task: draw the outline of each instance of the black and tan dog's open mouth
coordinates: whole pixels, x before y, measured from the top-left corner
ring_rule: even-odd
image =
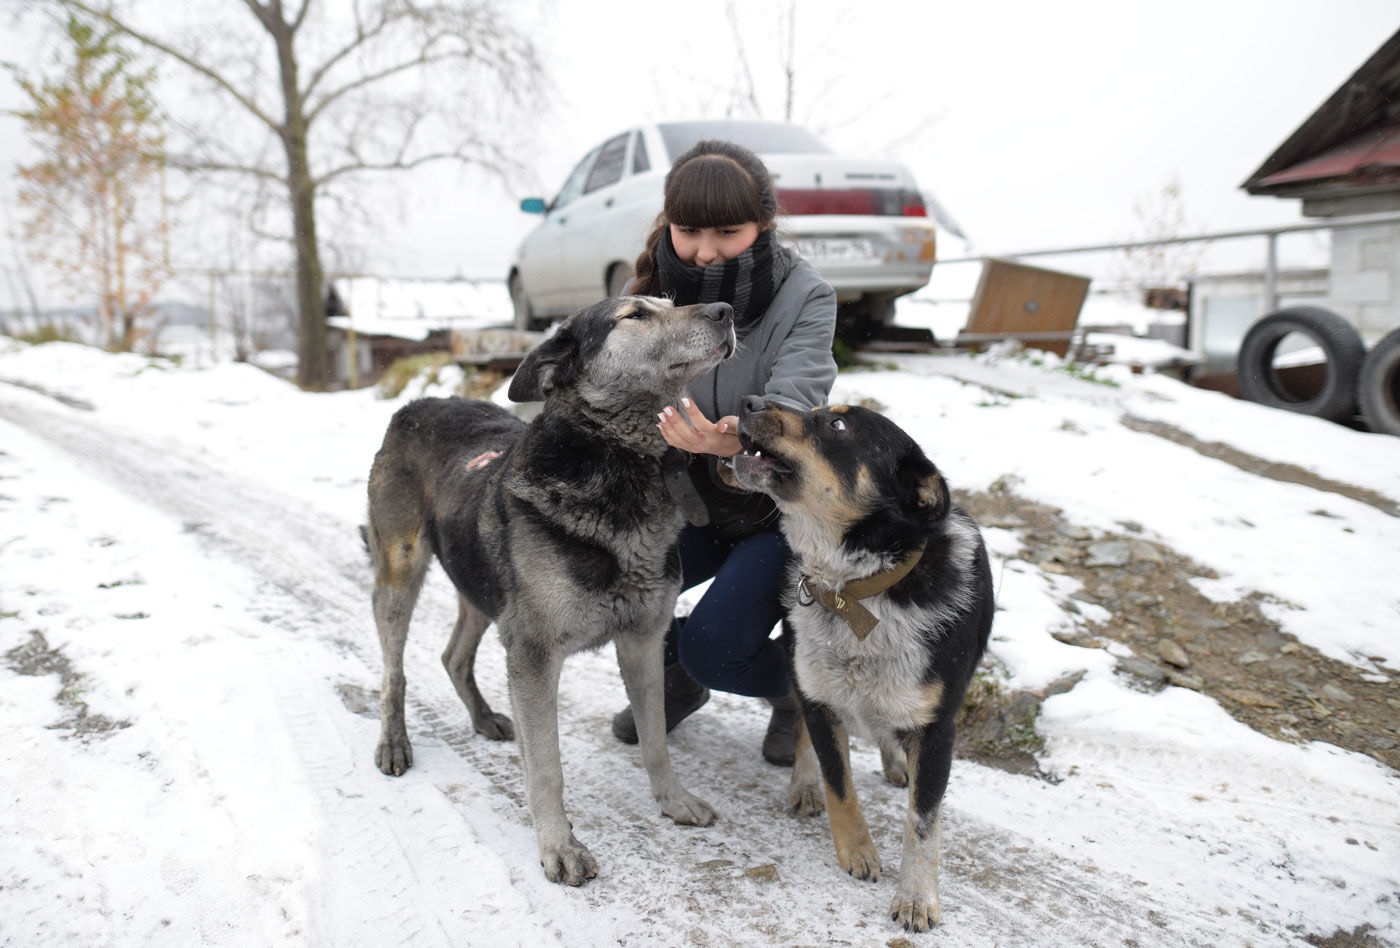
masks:
[[[743,464],[750,473],[766,472],[779,477],[790,475],[794,472],[791,465],[756,442],[742,430],[739,434],[743,451],[739,454],[720,461],[732,468],[737,464]]]

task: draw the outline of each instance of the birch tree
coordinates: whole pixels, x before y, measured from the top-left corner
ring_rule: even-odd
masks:
[[[20,206],[29,214],[24,231],[30,248],[78,298],[94,302],[99,339],[111,350],[130,351],[143,333],[156,293],[168,274],[165,250],[167,218],[163,187],[163,135],[151,93],[153,71],[139,68],[111,31],[100,29],[84,18],[69,15],[64,22],[65,37],[52,75],[36,79],[13,69],[28,106],[17,111],[40,158],[18,169]]]

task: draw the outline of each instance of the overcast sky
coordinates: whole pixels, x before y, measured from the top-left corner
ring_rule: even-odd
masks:
[[[1246,196],[1237,186],[1400,25],[1395,0],[1179,0],[1173,3],[902,0],[802,0],[797,10],[795,118],[817,130],[838,152],[899,158],[958,220],[980,253],[1125,240],[1143,229],[1133,207],[1178,179],[1188,222],[1202,230],[1233,229],[1300,219],[1297,202]],[[742,69],[722,3],[669,4],[648,0],[558,0],[534,33],[549,73],[551,99],[538,112],[518,116],[536,140],[530,180],[509,188],[494,179],[449,169],[422,174],[413,188],[385,202],[384,219],[372,234],[348,234],[365,269],[387,275],[503,277],[517,240],[540,219],[517,211],[521,196],[551,196],[575,160],[605,137],[640,122],[722,114]],[[778,21],[787,4],[778,0],[743,0],[746,60],[772,118],[781,110]],[[15,121],[0,119],[5,202],[12,202]],[[940,255],[962,256],[960,242],[945,238]],[[0,58],[13,58],[15,37],[6,35]]]

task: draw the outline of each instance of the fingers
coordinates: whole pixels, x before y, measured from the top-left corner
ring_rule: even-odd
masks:
[[[686,398],[685,415],[668,405],[658,416],[658,426],[669,445],[694,453],[703,451],[707,435],[714,427],[697,408]]]
[[[703,431],[705,426],[712,428],[714,427],[699,408],[695,405],[691,399],[683,397],[680,402],[685,415],[696,428]]]
[[[733,416],[727,416],[717,425],[709,421],[701,410],[689,398],[683,398],[681,410],[669,406],[658,415],[658,427],[667,443],[674,447],[693,453],[704,453],[729,456],[739,451],[739,443],[736,435],[732,433],[736,420]]]

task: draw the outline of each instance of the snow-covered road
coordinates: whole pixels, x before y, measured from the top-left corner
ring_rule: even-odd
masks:
[[[577,890],[544,881],[523,803],[517,748],[476,737],[437,659],[455,615],[455,596],[436,570],[422,598],[406,658],[416,767],[398,780],[381,776],[372,761],[377,728],[378,649],[369,608],[369,567],[357,533],[365,472],[392,405],[361,394],[307,396],[244,367],[173,371],[142,380],[125,359],[96,353],[0,349],[0,374],[70,399],[0,383],[0,839],[0,943],[19,945],[540,945],[883,945],[902,934],[883,914],[893,890],[905,792],[884,783],[874,749],[855,749],[857,787],[889,871],[879,884],[855,883],[836,866],[824,819],[801,820],[786,812],[786,773],[758,756],[767,708],[723,694],[672,736],[673,759],[686,784],[722,814],[713,828],[678,828],[655,811],[636,749],[616,743],[607,722],[624,700],[611,651],[577,656],[564,669],[560,715],[567,804],[578,835],[600,859],[600,877]],[[943,929],[922,939],[947,945],[1288,945],[1369,925],[1380,943],[1400,944],[1400,781],[1375,761],[1328,747],[1283,745],[1249,731],[1200,694],[1175,688],[1150,696],[1125,687],[1096,654],[1049,641],[1046,623],[1065,621],[1053,579],[1010,559],[1000,571],[1002,643],[1012,670],[1038,648],[1069,649],[1090,673],[1073,691],[1047,702],[1040,723],[1055,784],[958,761],[949,792],[942,879]],[[1107,393],[1084,382],[1038,396],[1041,410],[1081,415]],[[479,656],[479,677],[492,704],[506,710],[502,653],[492,642]],[[892,386],[930,384],[906,369],[871,385],[888,402]],[[943,399],[943,415],[979,410]]]

